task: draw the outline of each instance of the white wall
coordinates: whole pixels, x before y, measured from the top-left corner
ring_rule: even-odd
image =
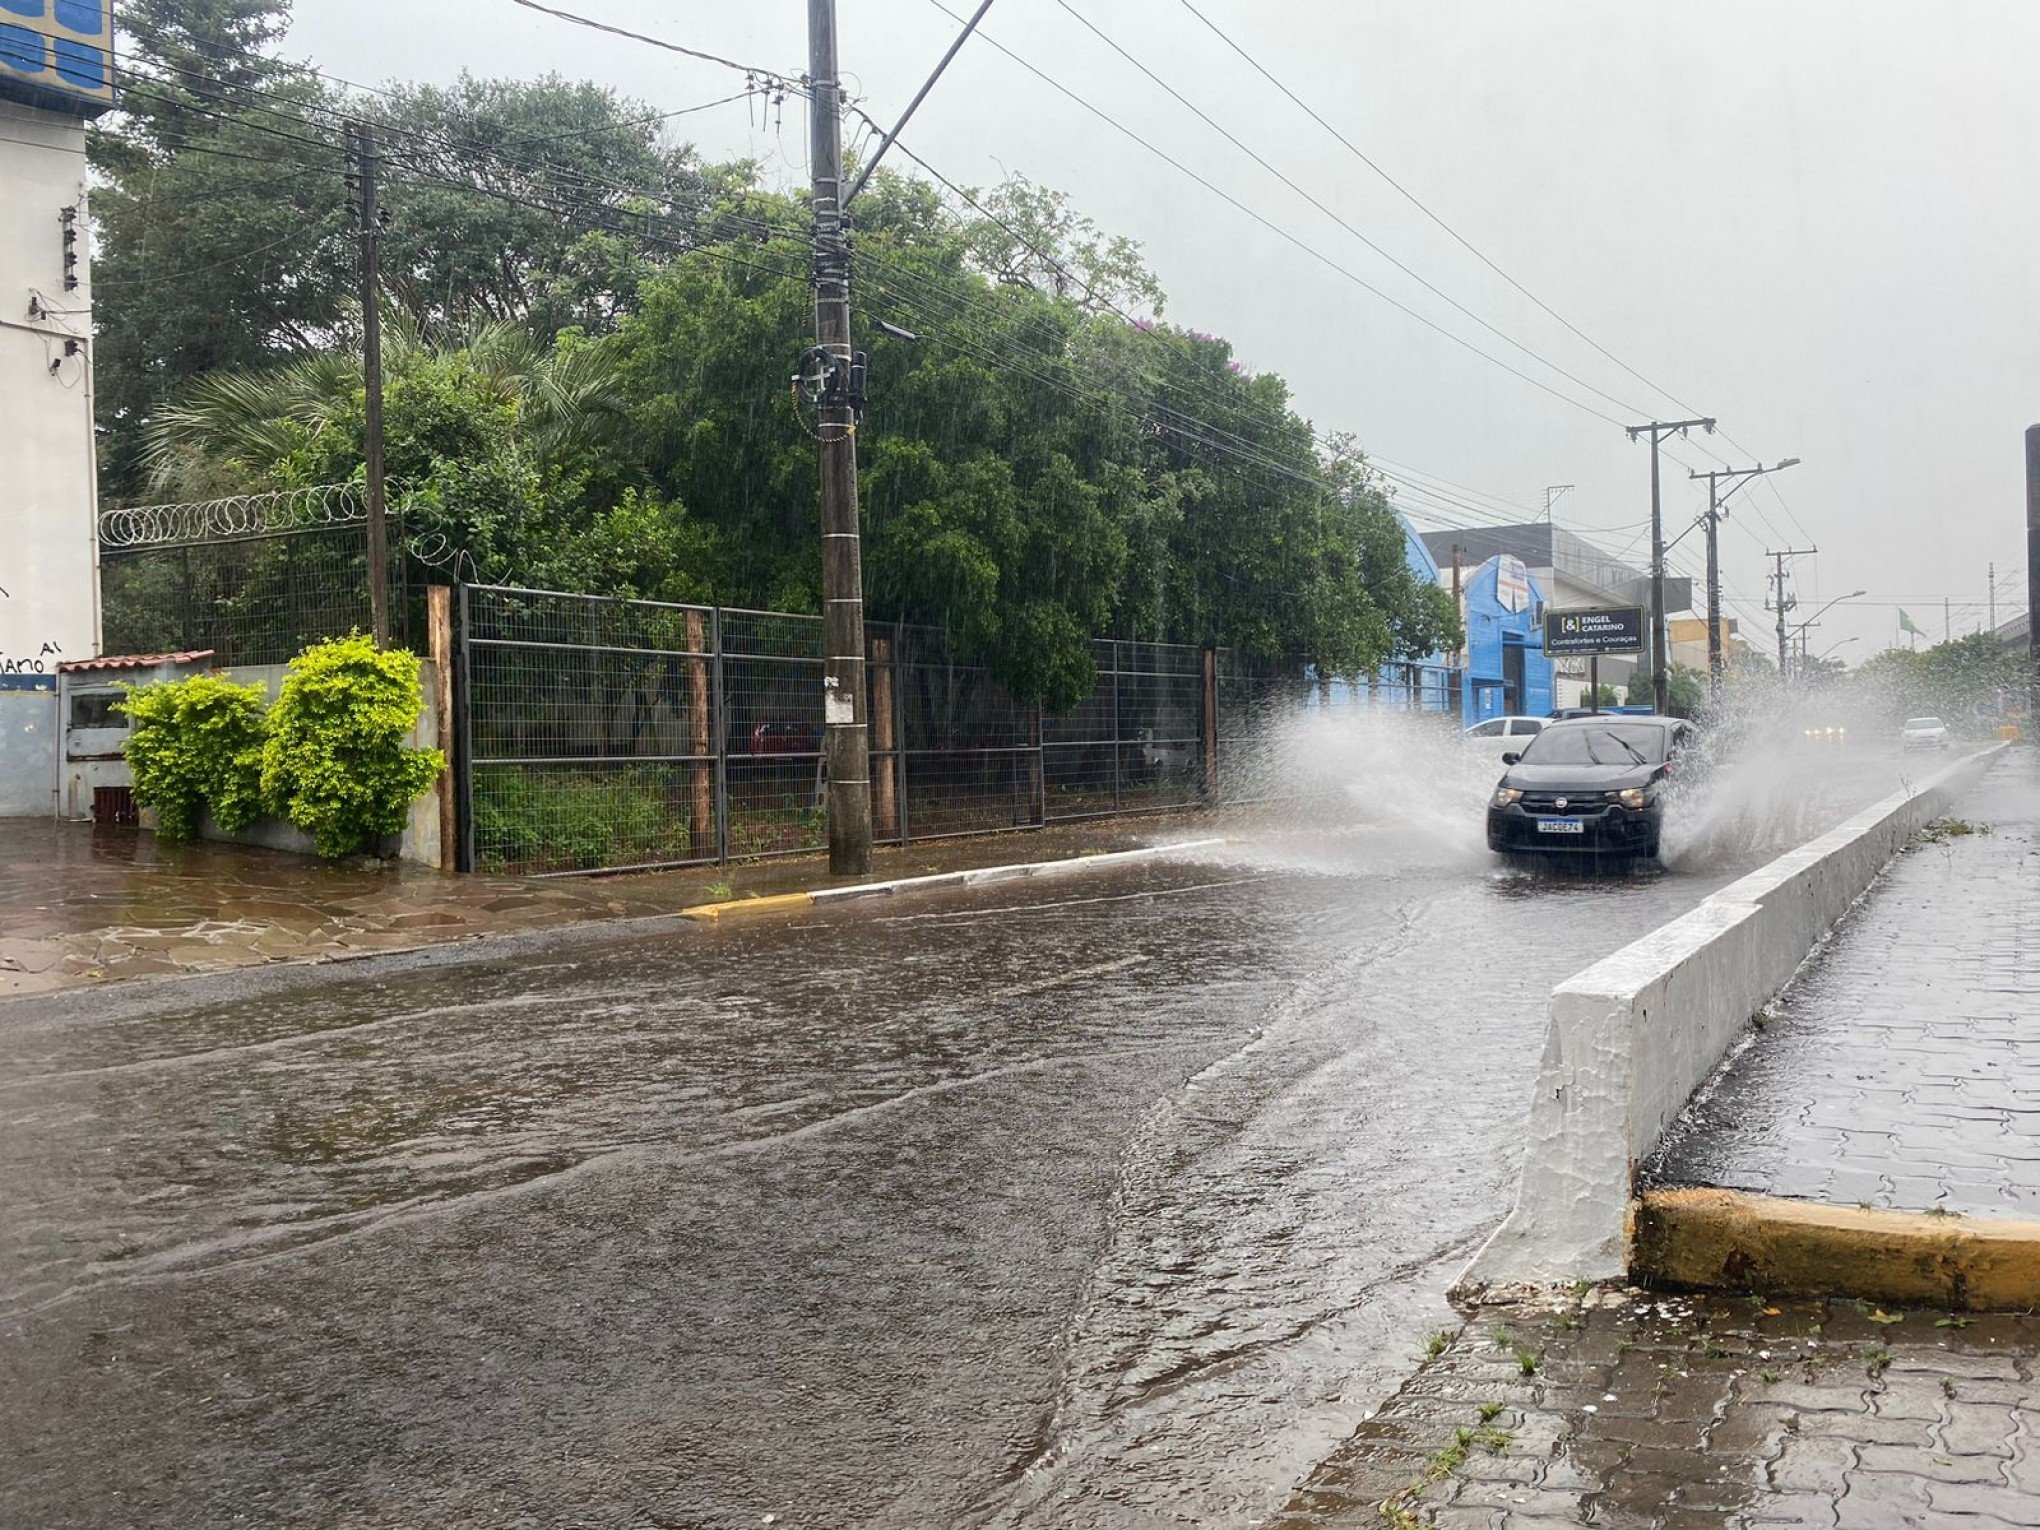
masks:
[[[75,118],[0,102],[0,537],[0,714],[0,816],[52,813],[58,744],[53,695],[22,695],[22,686],[54,686],[58,660],[91,656],[97,651],[98,611],[94,525],[96,490],[90,355],[88,240],[84,225],[85,127]],[[60,212],[78,206],[77,289],[65,291]]]

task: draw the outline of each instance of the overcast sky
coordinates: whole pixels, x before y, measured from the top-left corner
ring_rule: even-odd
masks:
[[[1988,564],[1997,563],[2000,620],[2024,599],[2022,430],[2040,417],[2039,7],[2030,0],[1715,0],[1705,5],[1606,0],[1194,0],[1202,12],[1483,255],[1595,343],[1589,344],[1514,289],[1249,68],[1177,0],[1067,0],[1078,11],[1346,222],[1510,338],[1479,328],[1256,165],[1082,26],[1060,0],[997,0],[983,30],[1319,253],[1302,250],[1187,178],[978,39],[967,45],[904,139],[952,180],[982,187],[1013,171],[1066,191],[1105,228],[1138,238],[1168,291],[1170,319],[1231,338],[1245,364],[1284,375],[1319,428],[1349,430],[1396,471],[1447,481],[1486,518],[1542,511],[1546,486],[1568,484],[1556,520],[1640,561],[1648,509],[1648,451],[1616,426],[1481,359],[1331,268],[1331,261],[1472,344],[1616,421],[1717,415],[1727,436],[1677,445],[1664,465],[1667,527],[1686,525],[1706,502],[1686,468],[1800,456],[1803,464],[1741,494],[1721,546],[1732,608],[1761,639],[1767,548],[1818,546],[1795,566],[1801,617],[1859,587],[1867,599],[1828,612],[1813,642],[1854,663],[1891,641],[1899,603],[1937,640],[1949,597],[1957,634],[1983,622]],[[561,73],[603,82],[668,111],[741,89],[730,71],[573,26],[501,0],[299,0],[288,51],[352,80]],[[564,8],[792,75],[806,65],[803,0],[561,0]],[[878,119],[892,120],[958,28],[933,0],[842,0],[842,65],[850,87]],[[739,102],[676,123],[708,159],[756,156],[780,182],[805,181],[805,115],[793,101],[778,132]],[[1673,555],[1687,572],[1702,566],[1698,532]],[[1422,527],[1444,523],[1411,492],[1402,501]]]

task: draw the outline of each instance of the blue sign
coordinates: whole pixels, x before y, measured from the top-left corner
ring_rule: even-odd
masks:
[[[35,107],[83,117],[96,116],[114,105],[111,0],[0,0],[0,96]]]

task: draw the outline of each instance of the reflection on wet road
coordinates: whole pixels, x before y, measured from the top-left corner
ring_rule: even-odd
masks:
[[[1206,858],[859,907],[795,921],[604,940],[548,937],[491,961],[424,961],[346,980],[241,979],[0,1008],[0,1522],[671,1525],[1250,1525],[1352,1429],[1443,1315],[1442,1291],[1505,1206],[1550,983],[1679,911],[1732,874],[1734,863],[1613,881],[1535,876],[1365,814]]]

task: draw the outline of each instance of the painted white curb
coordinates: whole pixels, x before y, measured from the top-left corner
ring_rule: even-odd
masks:
[[[1980,778],[2006,746],[2000,744],[1956,762],[1714,894],[1684,915],[1561,983],[1551,996],[1547,1037],[1529,1120],[1527,1156],[1514,1209],[1461,1277],[1462,1288],[1618,1278],[1626,1273],[1634,1171],[1757,1012],[1775,996],[1900,849]]]
[[[953,886],[975,886],[1009,880],[1083,870],[1222,846],[1228,842],[1222,838],[1210,838],[1123,851],[1070,857],[827,888],[813,890],[812,901],[820,903]]]

